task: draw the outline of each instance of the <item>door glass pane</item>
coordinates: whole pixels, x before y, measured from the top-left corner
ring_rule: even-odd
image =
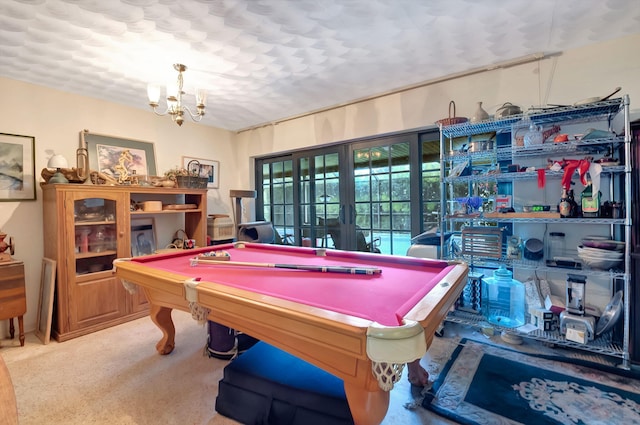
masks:
[[[370,178],[368,174],[366,175],[355,175],[355,202],[367,202],[371,200],[371,189]]]
[[[410,200],[411,186],[410,176],[409,172],[398,172],[391,175],[392,181],[392,200]]]
[[[283,204],[285,200],[284,187],[281,183],[276,183],[274,182],[272,187],[273,193],[273,203],[276,204]]]
[[[390,192],[389,175],[387,174],[374,174],[371,178],[372,201],[389,201],[392,197],[391,190]]]
[[[310,179],[310,163],[309,158],[305,157],[306,158],[300,158],[299,161],[299,181],[309,181]]]
[[[282,183],[284,178],[284,166],[283,162],[274,162],[272,165],[272,174],[271,178],[273,183]]]
[[[74,220],[75,242],[76,274],[82,274],[98,272],[111,269],[113,261],[117,254],[117,240],[116,201],[100,198],[87,198],[74,201]],[[155,248],[150,246],[148,254],[152,254]]]
[[[436,134],[432,134],[428,140],[424,140],[421,145],[422,153],[421,163],[422,195],[422,218],[424,231],[428,231],[432,229],[438,229],[440,226],[440,143]]]
[[[392,202],[392,230],[399,230],[410,231],[410,217],[410,208],[411,204],[408,202]]]
[[[410,240],[411,220],[411,206],[410,202],[411,186],[409,152],[410,142],[401,142],[388,145],[354,150],[354,165],[356,172],[355,200],[356,204],[356,221],[358,228],[356,232],[356,242],[359,247],[364,234],[367,250],[375,250],[376,244],[382,253],[406,255],[406,244],[393,244],[395,239]],[[395,236],[395,232],[399,232],[399,237]]]

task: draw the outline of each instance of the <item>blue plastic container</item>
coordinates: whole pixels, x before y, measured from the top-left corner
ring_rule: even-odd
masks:
[[[522,283],[512,278],[512,273],[502,264],[494,273],[492,277],[482,279],[482,310],[484,315],[489,323],[502,327],[513,328],[521,326],[525,324],[525,288]]]

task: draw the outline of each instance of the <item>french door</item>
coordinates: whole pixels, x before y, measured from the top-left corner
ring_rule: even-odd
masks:
[[[429,187],[437,186],[433,181],[439,174],[438,162],[425,168],[424,146],[431,140],[436,147],[439,141],[437,132],[426,138],[423,133],[412,132],[404,134],[357,141],[315,149],[295,152],[257,160],[257,180],[258,196],[256,204],[262,215],[256,218],[272,221],[278,234],[277,242],[289,244],[405,255],[411,243],[411,236],[420,233],[427,224],[438,221],[431,215],[431,211],[437,211],[438,202],[433,202],[431,190],[423,191],[423,182],[427,182]],[[439,149],[428,158],[438,158]]]

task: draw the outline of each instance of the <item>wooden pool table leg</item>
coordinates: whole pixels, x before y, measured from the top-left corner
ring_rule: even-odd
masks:
[[[347,399],[355,425],[379,425],[386,415],[388,409],[390,397],[390,392],[379,389],[378,391],[367,391],[358,386],[345,382],[344,386]]]
[[[175,346],[175,328],[171,316],[172,309],[170,308],[151,304],[150,313],[151,320],[155,323],[164,335],[156,345],[156,349],[160,354],[165,355],[171,353]]]

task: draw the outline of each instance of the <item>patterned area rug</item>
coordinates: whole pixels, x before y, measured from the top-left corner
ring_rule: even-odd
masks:
[[[423,407],[462,424],[552,424],[583,425],[640,424],[640,380],[579,365],[555,361],[463,338],[433,386],[431,392],[423,401]]]

